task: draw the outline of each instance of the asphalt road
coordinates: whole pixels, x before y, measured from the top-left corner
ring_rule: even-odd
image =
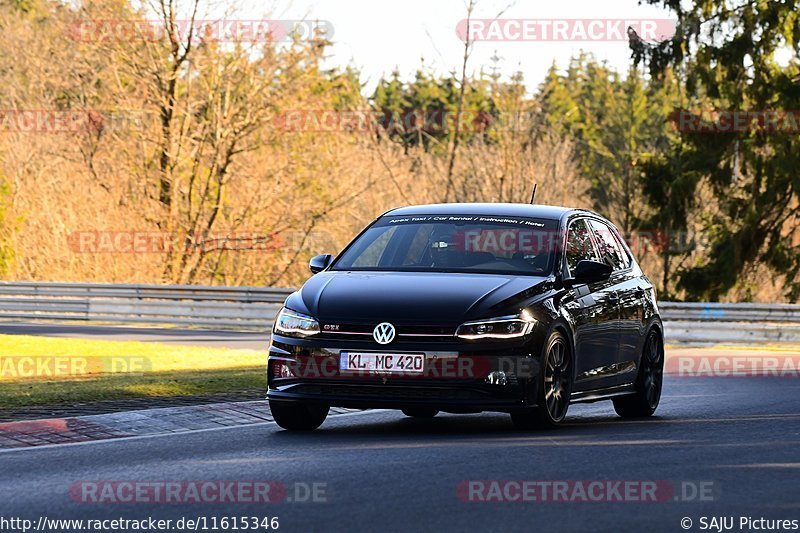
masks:
[[[701,517],[735,517],[738,530],[739,517],[800,520],[800,381],[790,378],[682,378],[669,376],[657,418],[628,422],[615,417],[609,403],[572,407],[568,426],[550,432],[516,432],[505,415],[442,415],[430,420],[410,420],[395,412],[381,411],[330,418],[317,433],[289,434],[270,423],[202,432],[0,452],[0,517],[54,518],[123,517],[174,519],[218,516],[278,516],[281,531],[684,531],[680,523],[684,517],[694,521],[690,531],[700,531]],[[67,493],[74,482],[97,481],[218,480],[277,480],[292,488],[294,483],[325,483],[326,502],[248,504],[110,504],[76,503]],[[600,503],[583,501],[535,502],[465,502],[457,496],[457,486],[467,480],[593,481],[604,480],[655,481],[686,489],[689,500],[695,487],[714,487],[704,496],[714,501],[681,501]]]
[[[168,344],[202,346],[224,348],[265,350],[270,332],[192,329],[184,328],[164,328],[104,325],[0,322],[0,334],[12,334],[101,340],[155,342]]]

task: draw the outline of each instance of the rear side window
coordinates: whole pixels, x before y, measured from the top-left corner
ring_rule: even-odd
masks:
[[[570,276],[574,273],[578,263],[582,260],[588,260],[597,261],[599,260],[596,254],[591,238],[589,229],[585,220],[580,219],[570,223],[567,239],[566,251],[565,255]]]
[[[600,255],[601,261],[611,266],[616,270],[622,270],[628,267],[630,263],[630,259],[626,254],[613,231],[608,225],[596,220],[590,220],[589,223],[592,228]]]
[[[632,258],[626,250],[626,246],[622,243],[624,242],[622,238],[618,232],[613,232],[613,235],[623,258],[624,267],[622,268],[627,268],[631,266]]]

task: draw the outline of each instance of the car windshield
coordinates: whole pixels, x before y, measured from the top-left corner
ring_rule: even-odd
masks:
[[[554,220],[496,216],[444,215],[388,216],[378,220],[348,247],[333,266],[333,270],[361,271],[458,272],[546,276],[552,271],[554,251],[558,240],[558,221]]]

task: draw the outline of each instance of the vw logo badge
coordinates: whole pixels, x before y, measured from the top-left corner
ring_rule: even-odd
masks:
[[[395,327],[391,323],[385,322],[376,326],[373,331],[373,336],[376,342],[380,344],[385,345],[391,343],[394,339],[396,334]]]

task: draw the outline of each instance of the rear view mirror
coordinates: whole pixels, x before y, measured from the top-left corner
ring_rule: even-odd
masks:
[[[576,283],[593,283],[605,280],[609,278],[613,272],[613,268],[609,265],[605,263],[589,260],[581,260],[576,267],[573,278]]]
[[[310,271],[314,274],[318,273],[326,269],[332,263],[333,257],[331,254],[324,254],[313,257],[310,261],[309,264]]]

